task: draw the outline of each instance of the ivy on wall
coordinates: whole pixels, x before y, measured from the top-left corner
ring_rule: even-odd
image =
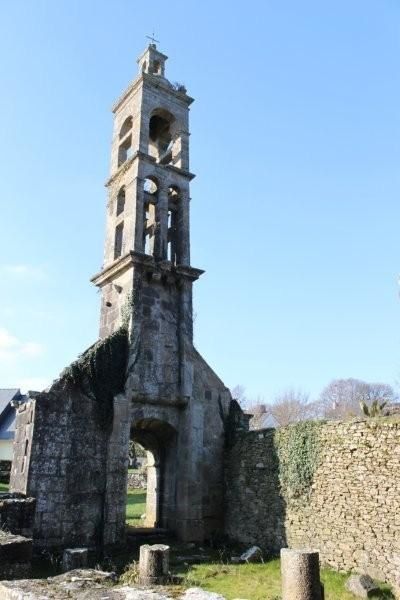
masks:
[[[116,394],[123,392],[126,378],[126,369],[128,354],[128,332],[126,326],[123,326],[106,338],[98,341],[87,350],[75,361],[61,373],[61,378],[65,383],[78,388],[86,395],[95,399],[99,403],[98,415],[102,426],[105,430],[111,427],[113,411],[113,399]]]
[[[319,462],[320,451],[319,436],[319,429],[323,421],[304,421],[281,429],[277,429],[274,437],[274,441],[279,463],[279,477],[282,491],[288,500],[295,499],[307,499],[313,480],[314,474]]]

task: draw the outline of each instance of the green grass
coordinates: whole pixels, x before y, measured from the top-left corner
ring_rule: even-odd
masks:
[[[7,492],[9,489],[9,484],[3,483],[0,482],[0,492]]]
[[[140,516],[145,513],[146,503],[146,491],[139,489],[129,489],[127,496],[126,521],[128,525],[135,527],[141,526],[142,522]]]
[[[278,559],[274,559],[262,564],[251,564],[235,565],[213,564],[193,565],[186,574],[185,581],[187,585],[194,585],[209,591],[220,593],[229,600],[236,598],[244,598],[250,600],[278,600],[281,596],[280,563]],[[354,600],[354,596],[346,591],[345,585],[348,575],[325,569],[322,569],[321,578],[325,588],[325,600]],[[382,586],[382,592],[374,598],[388,599],[393,598],[388,586]]]

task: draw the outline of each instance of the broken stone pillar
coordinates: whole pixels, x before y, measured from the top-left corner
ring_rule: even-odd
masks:
[[[322,587],[320,582],[319,563],[319,554],[317,551],[305,550],[296,550],[285,548],[281,550],[282,600],[323,600],[323,596]]]
[[[88,565],[88,548],[71,548],[64,550],[63,555],[62,566],[63,572],[67,572],[76,569],[86,568]]]
[[[167,581],[169,570],[169,546],[161,544],[156,544],[154,545],[143,545],[140,547],[139,570],[139,584],[146,585],[165,584]]]

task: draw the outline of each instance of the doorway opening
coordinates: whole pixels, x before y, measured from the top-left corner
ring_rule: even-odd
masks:
[[[176,430],[166,422],[156,419],[141,419],[133,424],[131,428],[127,498],[126,521],[129,528],[167,528],[174,515],[176,468]]]
[[[126,517],[126,522],[129,527],[143,527],[145,515],[146,507],[147,473],[147,453],[141,444],[131,439],[129,445],[129,464],[128,469],[127,492]]]

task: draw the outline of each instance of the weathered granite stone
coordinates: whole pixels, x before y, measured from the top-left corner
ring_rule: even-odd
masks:
[[[139,583],[145,585],[158,585],[167,583],[169,572],[169,557],[170,547],[163,544],[146,545],[148,544],[140,546],[139,571]]]
[[[263,558],[262,553],[262,549],[257,546],[252,546],[242,554],[239,558],[240,561],[245,562],[261,562]]]
[[[31,571],[32,545],[32,540],[27,538],[2,531],[0,531],[0,579],[6,579],[13,578],[17,579],[29,576]]]
[[[282,600],[322,600],[322,591],[319,570],[319,555],[317,551],[301,550],[296,550],[285,548],[281,550]]]
[[[22,536],[31,537],[33,532],[34,517],[35,511],[35,498],[26,497],[24,494],[16,493],[2,492],[0,495],[0,528]]]
[[[175,600],[180,597],[184,600],[224,600],[223,596],[205,591],[198,588],[191,588],[187,590],[181,596],[171,595],[166,589],[156,590],[149,588],[113,585],[114,579],[114,574],[88,569],[90,570],[74,570],[59,576],[46,579],[28,579],[17,581],[0,581],[0,600],[115,600]]]
[[[62,566],[64,572],[70,571],[76,569],[82,569],[88,567],[88,548],[74,548],[72,549],[65,549],[63,553]]]
[[[185,591],[183,595],[181,596],[182,600],[224,600],[224,597],[222,595],[215,593],[206,591],[200,588],[190,588]]]
[[[361,575],[354,575],[350,576],[346,583],[346,589],[350,592],[356,596],[360,598],[367,598],[372,596],[379,592],[379,588],[374,582],[372,578],[367,575],[363,574]]]

